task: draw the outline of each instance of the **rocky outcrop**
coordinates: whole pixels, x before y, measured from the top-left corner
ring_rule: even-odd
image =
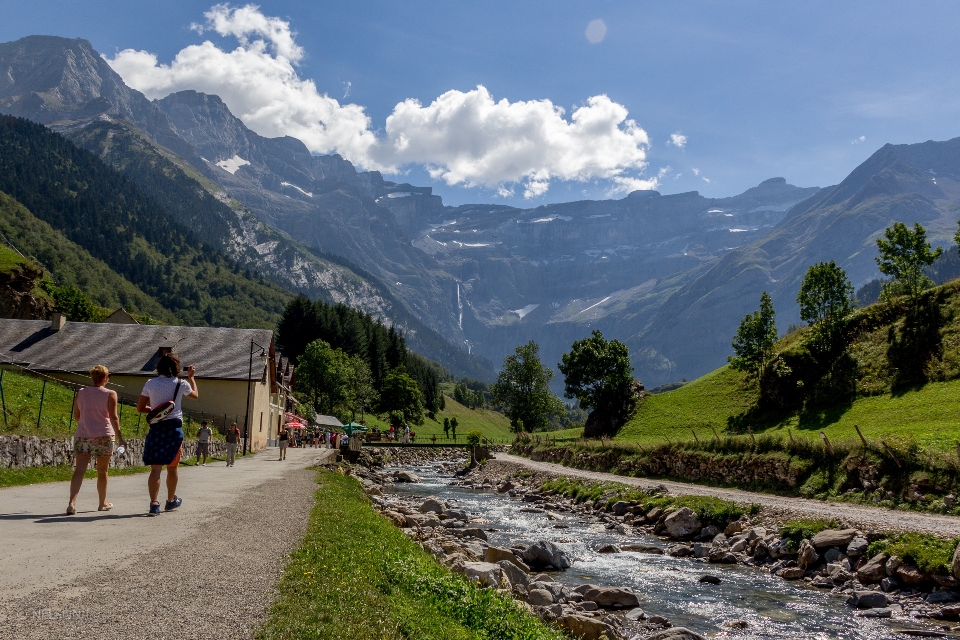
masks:
[[[43,270],[31,262],[24,260],[21,264],[7,271],[0,272],[0,317],[19,319],[47,319],[53,311],[53,306],[49,299],[39,294],[37,288],[40,280],[43,276]]]

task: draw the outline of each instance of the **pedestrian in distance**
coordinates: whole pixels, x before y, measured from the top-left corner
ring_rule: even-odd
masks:
[[[279,460],[285,460],[288,446],[289,442],[289,432],[285,426],[282,426],[278,436],[279,442],[280,455]]]
[[[209,455],[210,442],[212,438],[212,431],[208,425],[208,421],[204,420],[197,432],[196,464],[200,464],[206,467],[206,462]],[[201,457],[203,461],[200,463]]]
[[[114,439],[118,439],[122,447],[126,444],[121,434],[118,413],[118,399],[116,391],[105,389],[109,378],[109,371],[104,365],[95,365],[89,373],[94,386],[81,388],[77,393],[73,411],[77,426],[74,436],[75,470],[71,480],[69,501],[66,513],[73,516],[76,512],[76,503],[85,473],[91,459],[96,458],[97,478],[97,487],[99,498],[98,511],[109,511],[113,505],[106,501],[109,462],[113,453]]]
[[[227,467],[232,467],[235,463],[236,452],[240,441],[240,431],[236,422],[232,422],[229,427],[225,436],[226,442],[227,454],[226,452]]]
[[[457,418],[455,417],[451,419],[450,425],[452,434],[452,438],[455,443],[457,438],[456,433],[458,423]]]
[[[182,505],[182,500],[176,493],[178,482],[178,466],[181,456],[184,436],[181,403],[184,397],[196,399],[199,395],[195,379],[195,367],[187,367],[187,380],[179,378],[181,367],[179,356],[172,354],[167,354],[160,357],[156,366],[158,375],[146,382],[137,405],[138,412],[148,414],[149,430],[144,441],[143,462],[152,468],[147,481],[150,500],[149,516],[161,515],[159,499],[161,471],[166,466],[167,500],[164,507],[164,511],[171,511]]]

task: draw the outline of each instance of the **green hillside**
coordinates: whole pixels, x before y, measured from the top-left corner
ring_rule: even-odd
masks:
[[[430,441],[431,436],[436,436],[439,443],[448,441],[443,431],[443,418],[456,418],[458,422],[457,433],[457,441],[462,443],[467,433],[472,430],[477,430],[486,438],[499,442],[509,443],[513,438],[513,434],[510,430],[509,420],[501,413],[487,409],[471,409],[462,405],[449,396],[445,396],[445,408],[436,414],[436,421],[426,418],[423,425],[413,427],[418,443]],[[376,426],[382,429],[389,429],[389,424],[385,421],[378,420],[375,416],[369,416],[367,420],[368,426]]]
[[[176,220],[155,200],[144,194],[133,182],[89,152],[41,126],[22,119],[0,116],[0,190],[10,195],[36,216],[97,258],[187,324],[202,325],[273,328],[291,293],[246,271]]]
[[[95,257],[33,214],[5,193],[0,192],[0,231],[5,239],[21,253],[39,264],[58,286],[78,286],[94,304],[113,310],[121,306],[130,312],[147,315],[165,322],[175,322],[177,317],[136,286],[115,272],[105,263]],[[0,256],[0,271],[6,271],[25,260],[12,249],[5,249]]]
[[[821,430],[832,443],[860,441],[853,426],[857,425],[868,440],[912,440],[924,448],[955,453],[960,433],[960,280],[926,291],[921,303],[934,310],[935,344],[917,345],[912,350],[919,354],[920,377],[901,381],[906,367],[896,346],[903,338],[907,302],[878,303],[856,311],[850,320],[855,335],[846,352],[856,364],[855,395],[843,397],[837,402],[804,407],[791,411],[758,411],[759,390],[744,375],[725,366],[672,391],[644,397],[632,419],[616,434],[614,441],[650,445],[715,438],[746,433],[777,435],[785,439],[817,439]],[[802,329],[782,338],[776,351],[785,354],[797,351],[807,330]],[[557,439],[579,438],[580,430],[569,430],[550,434]]]

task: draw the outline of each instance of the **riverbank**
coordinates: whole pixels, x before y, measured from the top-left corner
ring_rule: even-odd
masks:
[[[271,608],[269,620],[257,635],[260,640],[280,638],[365,639],[435,638],[561,640],[563,636],[528,614],[509,597],[499,592],[484,589],[448,571],[372,509],[361,482],[338,471],[325,469],[318,472],[314,507],[304,541],[292,555],[277,589],[283,594]],[[373,483],[367,478],[368,491]],[[349,467],[332,467],[343,471]]]

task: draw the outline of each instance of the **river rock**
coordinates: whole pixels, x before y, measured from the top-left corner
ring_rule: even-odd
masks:
[[[610,510],[616,515],[621,516],[626,515],[629,510],[632,506],[632,504],[628,502],[624,501],[617,501],[612,505]]]
[[[858,617],[869,618],[892,618],[892,609],[884,607],[885,608],[879,608],[869,609],[857,614]]]
[[[801,542],[798,552],[797,562],[800,568],[806,569],[812,566],[818,562],[819,556],[815,550],[814,545],[808,540],[804,539]]]
[[[779,571],[778,575],[784,579],[789,580],[797,580],[802,579],[805,575],[805,570],[799,567],[789,567],[783,569]]]
[[[389,510],[383,512],[383,515],[387,518],[397,527],[404,527],[406,524],[406,517],[398,512]]]
[[[520,585],[527,586],[529,583],[529,577],[526,572],[513,562],[509,560],[501,560],[496,563],[501,569],[509,580],[512,585]]]
[[[473,582],[477,582],[486,587],[499,587],[503,573],[502,568],[495,564],[484,562],[468,562],[461,565],[455,565],[454,569],[459,571],[463,575]]]
[[[673,557],[686,557],[692,555],[693,551],[692,547],[684,544],[679,544],[681,545],[676,545],[668,549],[667,554]]]
[[[866,553],[869,546],[869,542],[866,537],[860,536],[859,535],[854,537],[848,545],[846,551],[846,556],[857,557],[861,556]]]
[[[512,550],[491,546],[484,549],[484,561],[492,563],[498,563],[502,561],[506,561],[512,563],[524,572],[529,572],[529,567],[524,563],[514,554]]]
[[[927,596],[926,601],[929,604],[940,604],[954,600],[958,597],[955,592],[948,590],[939,590],[931,593]]]
[[[838,548],[834,547],[827,550],[823,555],[824,561],[829,564],[836,563],[841,559],[843,555],[841,551]]]
[[[524,550],[521,557],[528,566],[534,569],[543,569],[549,566],[559,569],[565,569],[571,567],[571,562],[568,555],[562,549],[552,542],[546,541],[538,541]]]
[[[717,585],[721,584],[721,578],[711,575],[702,575],[698,580],[699,583]]]
[[[461,510],[451,509],[443,512],[452,519],[459,521],[466,521],[468,518],[466,513]]]
[[[486,532],[479,528],[473,527],[475,528],[466,528],[462,530],[462,534],[465,536],[471,537],[486,541],[487,537]]]
[[[594,602],[600,607],[609,608],[617,607],[620,608],[630,608],[639,606],[639,601],[632,589],[616,587],[601,587],[593,585],[585,585],[576,589],[577,592],[582,594],[584,599]]]
[[[890,556],[886,563],[885,568],[886,574],[890,577],[894,577],[898,568],[900,567],[901,561],[899,557],[894,555],[895,556]]]
[[[864,584],[878,583],[886,577],[886,563],[889,557],[884,554],[880,554],[870,559],[867,563],[858,569],[856,573],[859,581]]]
[[[434,498],[429,498],[420,505],[419,510],[422,513],[435,513],[439,514],[444,512],[445,508],[442,502]]]
[[[917,586],[929,581],[929,575],[917,568],[916,566],[907,564],[901,564],[896,570],[895,577],[904,584],[911,586]]]
[[[810,542],[815,549],[824,549],[832,547],[846,547],[858,533],[855,529],[833,530],[829,529],[820,532],[813,536]]]
[[[676,627],[657,632],[652,635],[646,636],[644,640],[706,640],[705,637],[686,628],[682,627]]]
[[[937,611],[933,612],[931,616],[938,619],[955,620],[960,620],[960,604],[955,605],[951,605],[943,607]]]
[[[743,529],[742,523],[738,521],[735,521],[728,524],[725,528],[723,533],[727,536],[732,536],[740,533]]]
[[[847,604],[859,609],[869,609],[886,607],[889,603],[889,598],[885,593],[878,591],[854,591],[847,601]]]
[[[771,558],[776,559],[782,558],[790,553],[788,546],[788,540],[781,538],[774,538],[771,542],[767,544],[767,549]]]
[[[598,640],[603,637],[610,639],[617,637],[612,627],[598,619],[592,617],[574,614],[561,617],[557,621],[560,626],[582,640]]]
[[[405,470],[399,470],[394,473],[394,478],[395,482],[408,483],[418,483],[423,482],[421,478],[415,474]]]
[[[598,550],[598,553],[605,554],[614,554],[621,553],[621,548],[614,544],[609,544],[601,546]]]
[[[664,551],[662,548],[654,546],[637,544],[626,544],[621,546],[621,550],[648,554],[663,555]]]
[[[529,591],[527,602],[533,606],[548,606],[554,603],[553,595],[547,589],[533,589]]]
[[[697,533],[701,528],[701,523],[695,512],[686,506],[669,514],[664,521],[667,532],[672,538],[683,538]]]

